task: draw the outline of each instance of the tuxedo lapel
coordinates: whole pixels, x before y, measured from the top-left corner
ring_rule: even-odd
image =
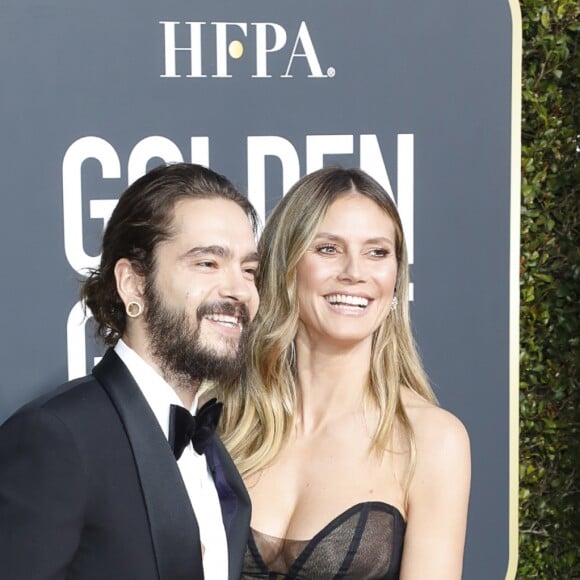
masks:
[[[241,574],[243,559],[248,539],[251,510],[251,503],[246,489],[240,476],[229,455],[218,437],[214,435],[211,443],[206,450],[206,458],[214,479],[220,502],[224,526],[227,538],[228,547],[229,571],[228,575],[230,580],[238,580]]]
[[[132,448],[148,516],[160,580],[194,580],[203,578],[202,559],[199,537],[199,529],[176,462],[165,437],[153,413],[129,371],[113,350],[109,349],[99,364],[93,369],[93,373],[110,397],[119,414]]]

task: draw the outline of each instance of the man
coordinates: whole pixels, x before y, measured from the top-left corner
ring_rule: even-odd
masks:
[[[0,428],[0,578],[7,580],[79,579],[84,580],[214,580],[239,578],[249,525],[250,505],[246,490],[228,454],[212,430],[221,409],[215,402],[205,406],[193,420],[183,407],[196,413],[200,385],[206,380],[230,382],[239,374],[248,326],[258,307],[254,277],[257,265],[255,238],[257,218],[252,207],[225,178],[198,165],[178,164],[156,168],[130,186],[122,196],[105,230],[100,268],[89,275],[81,292],[97,323],[99,333],[111,347],[89,376],[67,383],[54,392],[25,406]]]

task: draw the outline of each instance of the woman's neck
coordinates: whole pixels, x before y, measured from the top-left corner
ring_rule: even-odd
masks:
[[[337,419],[362,410],[365,390],[369,380],[371,355],[371,339],[351,345],[314,345],[298,336],[296,342],[298,389],[298,417],[297,426],[304,431],[316,430]]]

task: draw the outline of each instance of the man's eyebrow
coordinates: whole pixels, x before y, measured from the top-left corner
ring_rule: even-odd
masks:
[[[220,257],[227,257],[231,256],[231,250],[223,246],[217,245],[212,245],[208,246],[197,246],[190,249],[184,254],[183,258],[193,258],[205,255],[212,255]]]
[[[184,254],[183,258],[194,258],[202,256],[211,255],[223,258],[231,258],[233,254],[230,248],[218,245],[211,245],[209,246],[197,246],[192,248]],[[241,262],[250,262],[259,261],[259,254],[255,251],[249,253],[242,258]]]
[[[260,261],[259,254],[256,252],[252,252],[243,257],[242,262],[258,262]]]

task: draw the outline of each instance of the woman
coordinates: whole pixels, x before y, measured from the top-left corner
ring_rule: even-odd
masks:
[[[325,578],[451,580],[461,576],[470,476],[469,440],[462,424],[453,416],[437,406],[413,344],[408,314],[408,265],[401,223],[393,202],[381,186],[361,170],[325,168],[301,179],[276,207],[266,225],[259,248],[263,260],[257,281],[261,302],[251,341],[250,361],[242,387],[225,393],[224,439],[247,484],[253,505],[252,531],[245,562],[243,578]]]

